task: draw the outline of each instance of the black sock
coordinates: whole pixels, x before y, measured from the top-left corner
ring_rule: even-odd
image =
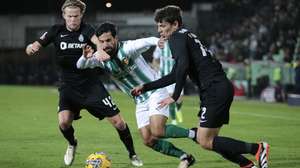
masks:
[[[244,154],[253,154],[253,150],[256,153],[258,146],[257,144],[251,143],[247,143],[239,140],[231,139],[233,138],[223,137],[218,136],[214,138],[213,143],[213,148],[212,150],[220,154],[225,158],[231,161],[240,165],[240,166],[244,166],[249,164],[252,162],[251,161],[241,155]]]
[[[126,148],[129,153],[129,157],[130,157],[136,154],[135,151],[133,143],[133,140],[128,126],[126,123],[126,128],[123,130],[118,130],[117,128],[117,131],[121,140],[126,147]]]
[[[77,145],[75,140],[74,133],[74,129],[71,125],[70,127],[65,130],[63,130],[60,126],[59,128],[61,132],[65,138],[69,143],[71,145]]]
[[[220,153],[224,158],[232,162],[237,164],[241,167],[248,165],[253,162],[251,161],[243,156],[244,155],[234,155],[231,153],[227,153],[223,152],[225,153]]]
[[[259,146],[258,144],[252,144],[251,150],[251,154],[255,155],[257,153]]]
[[[244,154],[248,154],[252,152],[252,146],[257,144],[248,143],[238,140],[232,139],[232,138],[216,136],[213,141],[213,150],[219,153],[220,152],[232,153],[234,155]]]

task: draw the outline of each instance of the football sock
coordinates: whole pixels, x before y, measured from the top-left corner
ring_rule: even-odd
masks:
[[[175,157],[179,158],[186,153],[181,150],[177,148],[171,143],[167,141],[160,139],[159,139],[155,141],[151,148],[158,152],[159,152],[166,155]]]
[[[74,133],[74,129],[71,125],[70,127],[65,130],[63,130],[60,126],[59,128],[61,132],[65,138],[69,143],[71,145],[77,145],[75,140]]]
[[[117,128],[117,131],[121,140],[125,146],[127,150],[129,153],[129,157],[130,157],[136,154],[135,151],[133,143],[133,140],[131,135],[130,130],[127,124],[126,123],[126,128],[123,130],[118,130]]]
[[[169,105],[169,111],[170,117],[172,120],[176,120],[176,105],[177,104],[173,103]]]
[[[165,128],[165,133],[164,138],[182,138],[189,137],[190,133],[190,130],[188,129],[184,129],[186,128],[179,127],[175,125],[166,125]],[[193,138],[192,136],[191,138]]]
[[[241,167],[243,167],[250,164],[251,163],[253,162],[249,160],[242,155],[232,155],[234,154],[224,152],[224,153],[221,154],[224,158],[232,162],[237,164]]]
[[[244,141],[236,140],[231,138],[225,137],[216,136],[213,141],[213,148],[212,150],[217,152],[221,154],[226,153],[230,153],[233,155],[245,154],[249,154],[249,153],[253,154],[254,149],[258,146],[257,144],[242,142]],[[256,150],[254,154],[255,154],[257,150]]]

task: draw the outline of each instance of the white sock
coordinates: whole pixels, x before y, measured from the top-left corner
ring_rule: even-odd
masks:
[[[196,135],[195,131],[191,130],[189,130],[189,134],[188,137],[192,139],[196,136]]]

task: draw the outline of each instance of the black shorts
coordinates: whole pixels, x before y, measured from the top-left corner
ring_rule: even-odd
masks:
[[[200,127],[213,128],[218,128],[222,126],[224,124],[228,124],[229,122],[229,112],[231,104],[233,100],[233,98],[234,92],[232,83],[226,78],[223,78],[211,81],[208,85],[200,90],[200,97],[201,101],[200,110],[198,114],[200,122],[199,121]]]
[[[96,84],[89,85],[82,89],[80,89],[68,86],[63,86],[59,88],[59,107],[58,112],[65,110],[68,110],[74,113],[74,118],[75,120],[81,118],[80,115],[80,111],[81,109],[85,109],[91,114],[95,117],[100,119],[101,120],[106,117],[111,117],[116,115],[120,112],[118,108],[113,101],[110,95],[101,83],[94,83]]]

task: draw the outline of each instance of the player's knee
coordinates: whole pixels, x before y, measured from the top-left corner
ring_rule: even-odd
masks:
[[[71,122],[65,121],[61,121],[59,122],[59,126],[62,130],[66,130],[71,127]]]
[[[122,120],[116,120],[112,123],[116,129],[120,130],[124,130],[126,127],[126,123]]]
[[[155,138],[160,138],[164,136],[164,129],[160,128],[162,129],[158,128],[151,128],[151,132],[152,136],[157,137]]]
[[[164,135],[163,131],[156,131],[152,132],[152,135],[157,138],[160,138],[164,136]]]
[[[154,143],[154,138],[153,138],[150,136],[146,137],[143,137],[143,142],[145,146],[152,147]]]
[[[197,140],[201,147],[207,150],[211,150],[212,148],[212,142],[208,139],[201,139],[199,140],[200,139]]]

